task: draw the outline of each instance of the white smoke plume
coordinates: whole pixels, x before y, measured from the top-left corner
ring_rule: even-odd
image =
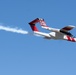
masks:
[[[0,25],[0,30],[4,30],[5,31],[17,33],[24,34],[28,34],[28,31],[22,30],[23,29],[12,28]]]

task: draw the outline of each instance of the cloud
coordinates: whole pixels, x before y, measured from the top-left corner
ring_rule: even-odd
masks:
[[[28,34],[28,31],[20,29],[7,27],[5,26],[0,25],[0,30],[4,30],[5,31],[17,33],[22,34]]]

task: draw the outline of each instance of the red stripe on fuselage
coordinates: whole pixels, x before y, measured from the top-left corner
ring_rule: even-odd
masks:
[[[72,41],[75,42],[75,40],[76,39],[72,38]]]
[[[76,42],[75,39],[69,36],[67,36],[68,41]]]
[[[69,42],[70,40],[71,42],[71,37],[69,36],[67,36]]]

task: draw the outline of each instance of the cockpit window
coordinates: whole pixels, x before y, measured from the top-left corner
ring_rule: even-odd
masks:
[[[73,37],[75,37],[69,32],[65,32],[67,31],[60,30],[60,32],[70,36]]]

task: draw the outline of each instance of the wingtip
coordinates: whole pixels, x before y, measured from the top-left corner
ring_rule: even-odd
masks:
[[[74,28],[76,27],[76,26],[72,25],[68,25]]]

